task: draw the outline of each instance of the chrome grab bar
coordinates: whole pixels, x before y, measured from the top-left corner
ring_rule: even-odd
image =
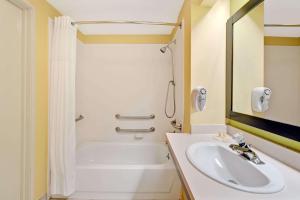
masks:
[[[153,119],[156,117],[154,116],[156,115],[152,114],[148,116],[123,116],[119,114],[117,114],[114,116],[118,119],[126,119],[130,120],[139,119]]]
[[[78,115],[80,116],[76,118],[75,121],[76,122],[77,122],[84,119],[84,116],[82,115]]]
[[[152,127],[148,129],[122,129],[119,127],[117,127],[115,128],[116,132],[124,132],[131,133],[129,132],[134,133],[146,133],[153,132],[156,130],[154,129],[156,128]]]

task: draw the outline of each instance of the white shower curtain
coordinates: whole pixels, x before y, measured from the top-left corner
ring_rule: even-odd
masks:
[[[76,144],[75,131],[75,76],[76,54],[76,37],[77,31],[75,27],[71,25],[71,18],[64,16],[55,18],[52,27],[50,45],[50,56],[49,79],[49,144],[50,166],[50,191],[51,195],[66,196],[70,195],[75,189],[75,148]]]

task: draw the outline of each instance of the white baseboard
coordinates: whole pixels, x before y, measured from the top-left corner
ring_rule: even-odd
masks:
[[[227,129],[225,124],[204,124],[202,125],[192,125],[191,128],[191,133],[194,134],[216,134],[220,132],[226,132],[226,128]]]

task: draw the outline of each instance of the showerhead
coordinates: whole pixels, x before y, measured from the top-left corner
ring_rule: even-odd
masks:
[[[160,48],[160,51],[163,53],[165,53],[167,49],[167,46]]]
[[[174,40],[172,41],[165,46],[161,48],[160,49],[161,53],[165,53],[166,52],[168,48],[171,48],[169,46],[172,44],[176,44],[176,40]]]

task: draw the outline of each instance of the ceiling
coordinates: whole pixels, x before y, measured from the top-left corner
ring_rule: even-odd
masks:
[[[265,13],[265,24],[300,24],[300,0],[265,0],[264,5]],[[270,36],[292,37],[300,37],[300,27],[293,28],[287,27],[265,27],[265,35]]]
[[[99,20],[110,21],[124,20],[135,21],[169,22],[176,23],[179,14],[183,4],[184,0],[47,0],[49,3],[64,15],[70,16],[75,21],[95,21]],[[78,28],[82,33],[87,35],[134,34],[170,34],[174,30],[172,26],[139,25],[129,24],[94,24],[92,25],[79,25]]]

